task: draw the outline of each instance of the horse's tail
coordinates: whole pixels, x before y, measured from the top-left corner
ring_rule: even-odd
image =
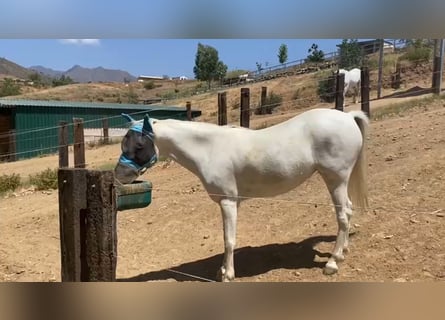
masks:
[[[354,206],[357,208],[360,208],[360,211],[364,211],[368,206],[367,172],[367,160],[366,153],[367,145],[366,140],[367,132],[369,121],[368,117],[364,112],[360,111],[352,111],[348,113],[353,117],[361,132],[362,138],[362,147],[359,154],[356,162],[352,171],[348,186],[348,193]]]

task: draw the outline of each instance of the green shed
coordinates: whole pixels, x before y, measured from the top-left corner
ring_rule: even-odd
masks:
[[[5,99],[0,99],[0,161],[12,161],[58,152],[58,127],[60,121],[65,121],[69,124],[73,123],[73,118],[82,118],[84,122],[84,128],[102,128],[104,119],[108,119],[108,128],[126,128],[126,122],[121,113],[131,114],[135,119],[141,119],[146,114],[159,119],[169,118],[183,120],[187,120],[187,109],[179,107],[135,104],[93,103],[61,101],[20,100]],[[191,110],[191,117],[195,118],[201,116],[201,110]],[[70,133],[70,143],[72,143],[72,129]]]

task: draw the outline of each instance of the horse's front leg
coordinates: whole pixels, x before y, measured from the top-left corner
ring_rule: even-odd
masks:
[[[233,255],[236,242],[236,234],[237,214],[238,204],[237,200],[231,199],[223,199],[219,202],[221,210],[223,220],[224,242],[224,257],[223,262],[218,275],[218,280],[226,282],[233,280],[235,278],[234,261]]]

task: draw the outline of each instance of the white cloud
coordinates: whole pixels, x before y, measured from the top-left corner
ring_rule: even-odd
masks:
[[[98,39],[61,39],[60,42],[64,44],[83,45],[87,45],[96,46],[100,45],[100,40]]]

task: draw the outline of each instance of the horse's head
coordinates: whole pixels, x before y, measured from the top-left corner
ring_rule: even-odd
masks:
[[[121,146],[122,153],[115,168],[115,176],[117,180],[124,184],[132,183],[135,179],[153,165],[157,160],[157,149],[154,143],[154,132],[148,116],[147,114],[142,121],[136,121],[130,116],[126,114],[122,114],[130,123],[130,127],[122,141]]]

